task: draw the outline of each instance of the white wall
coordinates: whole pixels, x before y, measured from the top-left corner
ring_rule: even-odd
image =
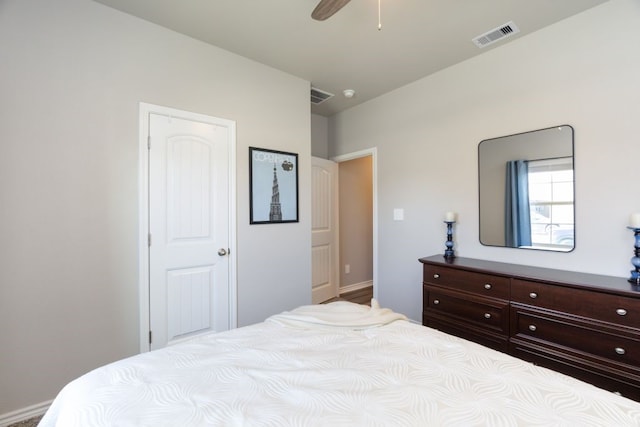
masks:
[[[256,63],[87,0],[3,0],[0,9],[0,415],[51,399],[67,381],[97,366],[138,352],[138,329],[138,105],[142,101],[237,121],[237,193],[238,325],[262,321],[267,315],[311,302],[310,231],[310,155],[310,121],[309,82]],[[248,146],[256,146],[299,153],[300,223],[249,226]]]
[[[640,127],[640,54],[640,2],[633,0],[612,0],[607,3],[537,32],[509,42],[498,48],[337,115],[330,120],[331,156],[378,146],[379,260],[378,296],[382,304],[419,320],[421,311],[421,267],[417,258],[444,252],[445,237],[443,214],[451,210],[459,212],[459,222],[455,228],[455,248],[459,256],[487,259],[625,277],[630,274],[633,239],[626,227],[630,212],[640,211],[637,186]],[[576,249],[569,254],[481,246],[478,239],[477,143],[485,139],[553,126],[570,123],[575,129],[576,222]],[[405,208],[405,221],[392,221],[393,208]]]

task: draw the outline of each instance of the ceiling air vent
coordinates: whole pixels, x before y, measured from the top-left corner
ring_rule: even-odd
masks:
[[[311,103],[317,105],[318,105],[325,101],[334,96],[335,95],[318,89],[313,87],[311,87],[311,94],[310,92],[311,99]]]
[[[511,36],[520,32],[517,26],[511,21],[502,26],[498,27],[472,39],[473,42],[480,48],[487,46],[507,37]]]

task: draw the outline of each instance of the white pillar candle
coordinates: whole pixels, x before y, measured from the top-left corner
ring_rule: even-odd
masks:
[[[630,217],[630,227],[635,228],[640,228],[640,213],[632,213]]]
[[[454,212],[446,212],[445,217],[445,221],[448,222],[455,222],[456,220],[456,213]]]

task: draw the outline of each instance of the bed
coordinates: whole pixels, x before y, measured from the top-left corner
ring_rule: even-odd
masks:
[[[66,426],[155,426],[489,426],[537,425],[542,426],[640,426],[640,404],[569,377],[531,364],[471,342],[410,322],[402,315],[380,307],[373,299],[371,307],[342,301],[329,304],[305,306],[270,317],[262,323],[225,332],[203,335],[163,349],[137,355],[99,368],[71,382],[62,389],[40,423],[41,427]]]

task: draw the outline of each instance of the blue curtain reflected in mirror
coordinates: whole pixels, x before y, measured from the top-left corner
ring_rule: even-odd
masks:
[[[505,209],[505,245],[509,247],[532,246],[531,235],[531,226],[528,181],[528,162],[524,160],[507,161],[506,170]]]

